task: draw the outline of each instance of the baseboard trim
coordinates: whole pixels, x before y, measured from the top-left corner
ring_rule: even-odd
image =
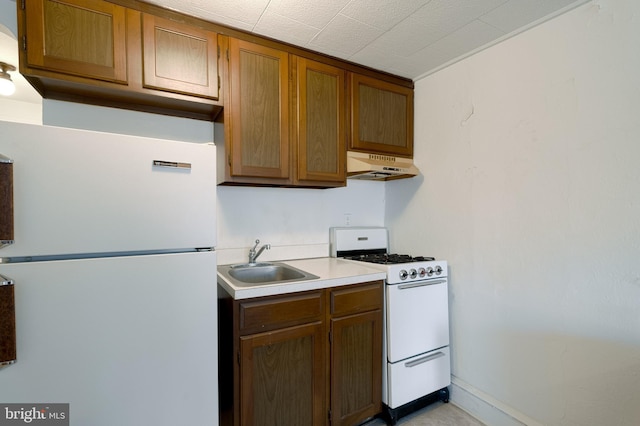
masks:
[[[478,389],[457,377],[452,375],[452,380],[450,388],[450,401],[479,420],[488,425],[495,426],[543,426],[542,424],[496,399],[490,395]]]

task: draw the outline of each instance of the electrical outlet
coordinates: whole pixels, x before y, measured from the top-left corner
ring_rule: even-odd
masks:
[[[349,213],[345,213],[344,216],[344,225],[346,226],[350,226],[351,224],[351,214]]]

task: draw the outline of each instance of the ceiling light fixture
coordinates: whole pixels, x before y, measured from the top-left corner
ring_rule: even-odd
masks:
[[[11,96],[15,91],[15,86],[8,72],[16,70],[15,66],[2,62],[0,62],[0,95]]]

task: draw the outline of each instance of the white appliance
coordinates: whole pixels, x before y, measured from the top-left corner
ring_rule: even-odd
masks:
[[[366,262],[368,266],[377,268],[387,273],[385,291],[383,362],[383,391],[382,400],[387,410],[388,419],[392,425],[402,416],[437,399],[447,402],[449,397],[450,372],[448,300],[448,266],[446,261],[434,259],[430,257],[390,254],[388,250],[388,233],[386,228],[330,228],[331,255],[358,262]]]
[[[70,403],[70,425],[135,426],[218,425],[216,253],[216,202],[215,147],[208,145],[14,123],[0,122],[0,153],[13,162],[14,236],[0,251],[0,274],[14,283],[17,351],[17,361],[0,371],[0,402],[7,403]]]

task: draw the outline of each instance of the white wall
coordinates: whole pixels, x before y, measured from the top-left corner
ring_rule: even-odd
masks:
[[[450,261],[450,295],[454,401],[484,417],[488,424],[600,425],[640,425],[640,147],[640,3],[635,0],[596,0],[416,82],[416,163],[425,176],[418,180],[387,183],[386,221],[394,250],[433,255]]]
[[[204,121],[112,108],[58,101],[46,99],[43,102],[43,123],[47,125],[140,136],[200,143],[214,142],[213,123]]]

